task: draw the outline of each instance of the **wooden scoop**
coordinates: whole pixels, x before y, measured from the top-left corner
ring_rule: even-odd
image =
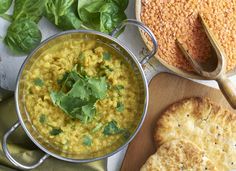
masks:
[[[199,18],[206,34],[212,46],[212,57],[208,60],[205,62],[200,64],[196,62],[188,52],[187,48],[184,47],[182,43],[180,43],[178,39],[176,40],[177,44],[187,60],[189,61],[193,68],[198,74],[206,79],[211,80],[216,80],[222,92],[230,104],[235,110],[236,108],[236,89],[232,82],[227,78],[226,73],[226,66],[227,62],[225,56],[226,56],[223,49],[220,46],[214,35],[210,30],[209,27],[201,15],[199,13]]]

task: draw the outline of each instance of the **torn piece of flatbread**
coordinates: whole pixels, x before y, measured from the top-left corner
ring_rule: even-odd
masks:
[[[189,141],[176,139],[176,140],[169,141],[165,143],[158,148],[156,153],[149,157],[148,159],[141,169],[141,171],[215,171],[217,170],[212,162],[205,156],[203,151],[198,147],[194,144],[190,142]]]
[[[232,113],[218,105],[211,102],[210,100],[196,97],[183,100],[176,103],[169,107],[160,117],[157,122],[156,127],[154,138],[156,142],[157,146],[159,146],[167,141],[178,138],[186,139],[192,142],[205,151],[208,158],[213,161],[218,170],[223,171],[227,171],[231,170],[236,169],[236,114]]]

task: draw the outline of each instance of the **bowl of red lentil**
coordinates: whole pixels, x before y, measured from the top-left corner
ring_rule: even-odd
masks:
[[[236,0],[230,0],[227,1],[223,0],[191,0],[187,1],[179,0],[136,0],[136,19],[146,24],[154,33],[159,43],[159,48],[158,52],[155,56],[163,65],[172,71],[181,76],[197,79],[203,79],[194,72],[191,66],[185,58],[176,44],[176,38],[180,39],[188,49],[189,53],[193,56],[195,60],[201,63],[205,61],[211,57],[211,48],[209,40],[205,34],[198,17],[199,13],[203,14],[210,28],[216,37],[226,54],[227,60],[227,65],[226,69],[229,76],[236,73],[236,48],[234,48],[236,45]],[[153,47],[147,35],[140,30],[141,35],[149,50]]]

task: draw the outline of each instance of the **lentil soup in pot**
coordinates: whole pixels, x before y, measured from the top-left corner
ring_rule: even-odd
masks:
[[[143,106],[143,85],[138,84],[138,79],[132,67],[126,59],[116,50],[112,47],[102,42],[89,38],[85,39],[71,38],[57,43],[44,51],[40,55],[33,63],[31,67],[25,72],[22,80],[23,88],[23,101],[27,115],[37,135],[37,140],[42,142],[55,149],[54,151],[60,151],[64,154],[72,155],[76,154],[79,158],[84,159],[91,157],[98,157],[113,151],[117,149],[125,143],[135,131],[138,126],[142,116]]]

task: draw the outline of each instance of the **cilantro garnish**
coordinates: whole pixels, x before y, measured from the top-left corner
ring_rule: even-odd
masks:
[[[103,123],[98,123],[92,130],[93,133],[96,132],[101,129],[103,125],[101,124]]]
[[[42,87],[44,84],[43,80],[39,78],[35,78],[37,79],[34,79],[34,84],[37,86]]]
[[[125,111],[124,110],[124,104],[122,102],[118,102],[117,104],[116,111],[121,112]]]
[[[123,130],[121,129],[117,126],[117,122],[113,120],[106,124],[105,128],[104,126],[103,134],[106,135],[112,135],[122,133]]]
[[[90,136],[86,135],[83,137],[83,145],[90,146],[91,146],[92,142],[92,140]]]
[[[111,54],[107,52],[104,52],[103,55],[103,60],[110,60],[111,58]]]
[[[41,114],[39,118],[39,122],[43,124],[44,122],[45,124],[46,118],[45,114]]]
[[[117,85],[115,86],[116,90],[120,91],[120,90],[124,89],[124,86],[122,85]]]
[[[77,64],[72,70],[72,71],[66,73],[61,80],[57,81],[61,86],[61,90],[57,92],[55,91],[51,91],[50,94],[51,99],[54,104],[59,107],[68,115],[73,118],[78,119],[85,123],[86,123],[92,119],[96,112],[95,104],[97,100],[102,99],[106,96],[107,91],[108,87],[105,77],[90,77],[86,75],[84,74],[86,73],[78,73],[77,68]]]
[[[59,133],[64,132],[59,128],[54,128],[49,132],[50,134],[51,135],[55,136],[61,134]]]

